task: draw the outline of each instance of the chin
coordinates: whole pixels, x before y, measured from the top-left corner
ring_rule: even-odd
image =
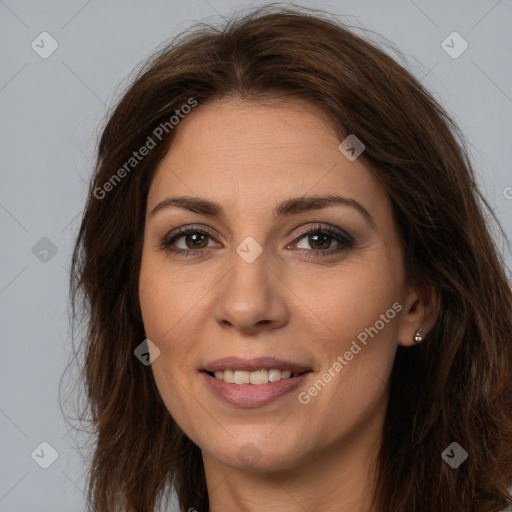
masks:
[[[250,427],[243,427],[243,431],[238,434],[227,428],[231,435],[224,433],[222,444],[211,445],[211,438],[220,438],[210,435],[207,442],[203,446],[203,453],[206,452],[219,462],[233,469],[240,470],[248,470],[262,472],[273,472],[287,470],[297,466],[305,454],[305,447],[299,435],[294,435],[291,430],[278,433],[272,431],[276,426],[251,425]]]

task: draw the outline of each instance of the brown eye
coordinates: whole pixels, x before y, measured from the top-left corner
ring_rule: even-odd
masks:
[[[332,255],[347,249],[353,247],[355,240],[348,234],[340,230],[329,227],[316,226],[306,231],[303,231],[295,243],[296,247],[301,251],[306,253],[306,255],[311,257]],[[336,246],[332,247],[332,242],[336,242]]]
[[[196,228],[180,228],[176,234],[176,231],[163,238],[160,242],[161,247],[170,253],[181,254],[185,256],[194,256],[204,252],[209,248],[208,244],[209,240],[213,240],[213,235],[205,230]]]
[[[309,235],[306,237],[310,246],[313,248],[325,250],[330,248],[331,243],[333,240],[333,236],[322,233],[318,233],[320,234]]]
[[[177,239],[182,238],[184,239],[186,247],[190,249],[202,249],[206,247],[208,243],[207,238],[210,235],[205,235],[201,233],[191,233],[193,234],[188,234],[177,237]]]

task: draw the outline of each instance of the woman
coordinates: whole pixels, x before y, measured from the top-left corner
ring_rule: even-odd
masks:
[[[152,511],[176,491],[181,510],[218,512],[222,510],[395,511],[499,512],[512,502],[507,489],[512,481],[512,399],[511,290],[483,214],[488,205],[477,188],[464,143],[452,121],[419,82],[382,51],[318,12],[268,7],[231,21],[221,30],[203,26],[169,44],[144,65],[111,114],[99,142],[97,164],[73,257],[72,290],[74,309],[81,298],[87,329],[83,342],[83,373],[96,442],[89,478],[89,499],[94,511],[129,510]]]

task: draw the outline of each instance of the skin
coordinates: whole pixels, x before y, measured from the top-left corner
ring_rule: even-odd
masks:
[[[388,196],[360,158],[350,162],[337,148],[341,141],[330,124],[309,105],[290,100],[271,104],[229,99],[199,106],[181,122],[171,148],[157,168],[149,191],[139,289],[146,336],[161,350],[151,367],[164,403],[180,427],[202,450],[212,512],[227,510],[260,511],[326,511],[367,512],[374,483],[373,476],[388,399],[388,385],[397,345],[411,346],[419,325],[426,336],[435,321],[437,303],[431,291],[405,283],[402,252]],[[197,371],[214,359],[235,355],[247,357],[270,356],[302,363],[313,370],[302,387],[264,406],[248,409],[224,403],[213,395]],[[299,403],[298,392],[307,391],[348,349],[360,333],[377,322],[397,302],[402,308],[362,349],[307,404]],[[355,207],[338,204],[274,220],[272,210],[279,202],[296,196],[334,194],[357,200],[373,217],[373,227]],[[166,252],[159,242],[177,228],[187,226],[212,229],[214,237],[199,238],[203,253],[189,257]],[[222,217],[208,216],[172,206],[150,215],[154,207],[167,197],[201,197],[218,203],[225,211]],[[354,245],[332,255],[320,256],[341,246],[335,238],[319,239],[298,232],[319,225],[348,232],[355,240]],[[264,250],[251,264],[238,255],[235,249],[250,235]],[[258,462],[248,465],[237,453],[250,442]],[[189,235],[174,241],[174,247],[191,251],[195,246]]]

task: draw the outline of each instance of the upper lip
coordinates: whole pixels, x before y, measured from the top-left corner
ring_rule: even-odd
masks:
[[[294,362],[283,360],[272,357],[259,357],[247,359],[238,357],[227,357],[215,360],[207,364],[202,370],[210,372],[229,370],[254,371],[264,369],[276,369],[284,371],[299,372],[309,371],[311,368]]]

